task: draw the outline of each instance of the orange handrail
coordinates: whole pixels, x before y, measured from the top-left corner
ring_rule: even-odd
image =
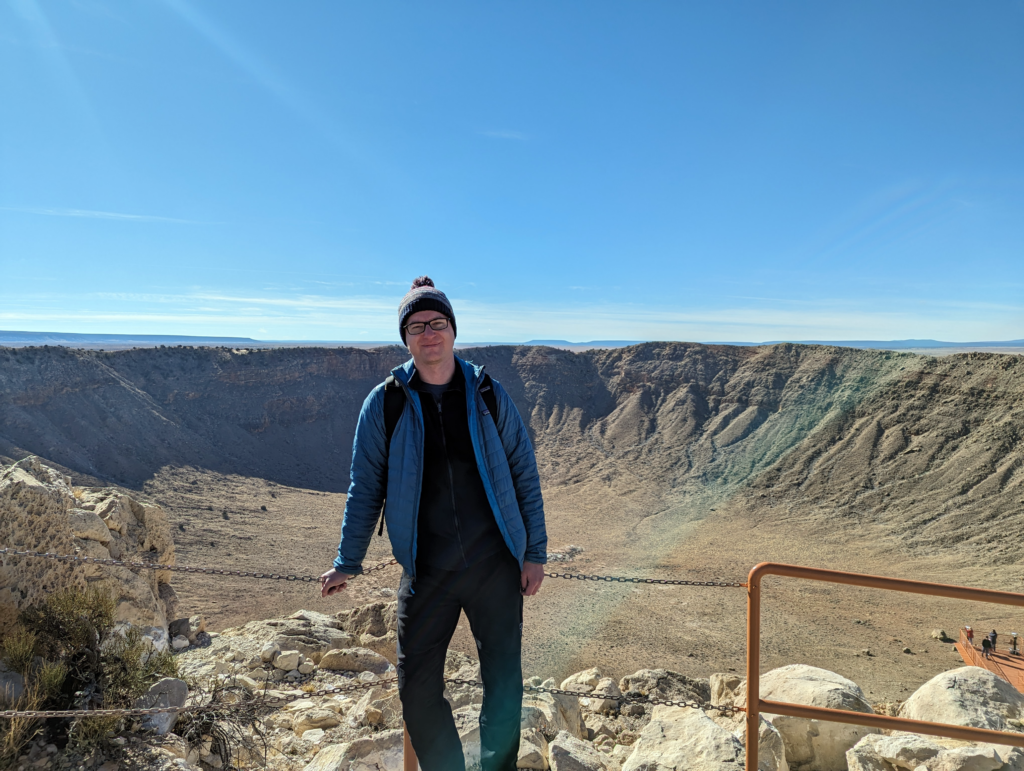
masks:
[[[943,736],[968,741],[976,741],[1024,747],[1024,734],[944,724],[894,717],[765,700],[760,698],[760,655],[761,581],[764,576],[772,575],[967,600],[979,601],[1024,607],[1024,594],[933,583],[775,563],[761,563],[751,570],[748,581],[747,656],[746,769],[758,769],[758,742],[760,715],[762,711],[776,714]]]

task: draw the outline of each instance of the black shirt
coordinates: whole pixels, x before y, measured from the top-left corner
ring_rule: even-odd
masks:
[[[445,570],[461,570],[506,547],[484,489],[469,432],[465,376],[457,366],[453,380],[444,386],[423,383],[415,373],[409,387],[418,392],[424,419],[424,462],[417,537],[417,566]]]

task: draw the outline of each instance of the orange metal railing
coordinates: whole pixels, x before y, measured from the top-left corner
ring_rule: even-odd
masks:
[[[813,568],[777,563],[762,563],[751,570],[748,583],[747,654],[747,696],[746,769],[754,771],[758,768],[758,743],[760,712],[765,712],[783,715],[948,737],[968,741],[975,741],[1024,747],[1024,734],[1004,732],[879,715],[815,707],[760,699],[760,662],[761,580],[768,575],[787,577],[966,600],[970,600],[1024,607],[1024,594],[997,591]]]

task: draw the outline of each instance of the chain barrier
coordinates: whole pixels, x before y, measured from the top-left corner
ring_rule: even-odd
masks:
[[[320,576],[263,573],[139,562],[130,562],[108,559],[56,554],[47,552],[25,551],[5,547],[0,549],[0,554],[44,558],[64,562],[79,562],[137,569],[156,570],[194,574],[202,574],[304,582],[320,582]],[[747,584],[743,582],[642,578],[593,575],[566,572],[545,572],[544,576],[549,578],[618,583],[685,586],[745,588]],[[365,569],[361,575],[365,575],[399,563],[393,558]]]
[[[228,576],[316,583],[320,582],[320,576],[302,575],[288,575],[184,566],[139,562],[131,562],[109,559],[64,555],[46,552],[22,551],[5,547],[0,549],[0,554],[44,558],[64,562],[79,562],[136,569],[167,571],[184,573]],[[363,570],[362,576],[399,563],[394,558]]]
[[[330,688],[294,696],[259,698],[228,704],[139,709],[0,711],[0,719],[66,717],[70,718],[107,716],[142,717],[168,712],[180,713],[227,710],[253,706],[275,706],[310,697],[332,695],[360,690],[396,681],[396,677]],[[138,570],[158,570],[194,574],[216,575],[313,583],[321,581],[319,576],[263,573],[94,558],[1,547],[0,555],[18,556],[49,559],[62,562],[77,562],[122,567]],[[545,572],[547,578],[634,584],[744,588],[748,584],[739,582],[640,578]],[[677,701],[647,697],[601,696],[600,698],[621,702],[675,706],[717,711],[723,714],[731,714],[745,710],[739,707],[718,707],[697,702]],[[525,685],[525,691],[558,695],[585,696],[581,692]],[[365,569],[362,576],[399,563],[393,558]],[[446,683],[482,687],[482,682],[446,677]]]
[[[545,577],[591,581],[659,585],[695,586],[700,587],[727,587],[744,588],[748,586],[746,582],[712,581],[642,578],[590,575],[575,573],[550,573],[544,572]]]
[[[215,703],[177,707],[159,707],[143,709],[53,710],[18,711],[14,710],[0,711],[0,719],[25,718],[51,718],[55,717],[72,718],[97,717],[142,717],[165,713],[222,712],[255,707],[280,707],[298,700],[342,694],[397,683],[397,675],[386,678],[355,683],[296,694],[270,697],[264,696],[232,703]],[[699,701],[672,700],[646,696],[594,696],[583,692],[523,684],[525,692],[572,696],[578,698],[596,698],[619,702],[695,708],[704,711],[717,711],[725,716],[746,711],[743,707],[710,705]],[[444,678],[445,684],[460,685],[482,688],[484,684],[480,681],[455,678]]]

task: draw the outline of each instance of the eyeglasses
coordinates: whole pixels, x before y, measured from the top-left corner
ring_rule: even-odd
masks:
[[[442,331],[449,327],[449,319],[445,317],[441,317],[425,322],[413,322],[405,325],[405,329],[408,335],[416,336],[424,333],[428,324],[433,331]]]

